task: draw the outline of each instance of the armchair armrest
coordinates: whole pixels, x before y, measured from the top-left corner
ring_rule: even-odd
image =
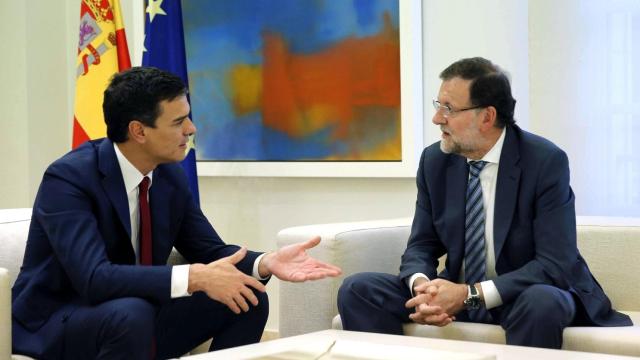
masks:
[[[185,258],[174,248],[173,248],[171,252],[167,261],[167,265],[184,265],[189,264]],[[185,355],[190,355],[199,354],[207,352],[209,348],[211,343],[211,339],[201,344],[192,350],[191,352]]]
[[[294,284],[281,281],[279,288],[279,333],[281,338],[331,328],[332,318],[338,313],[336,301],[338,290],[344,278],[352,274],[365,271],[398,273],[400,258],[406,247],[411,225],[411,218],[398,219],[312,225],[287,228],[277,234],[277,244],[279,248],[290,244],[303,242],[316,235],[321,236],[322,240],[317,247],[309,251],[310,255],[340,267],[344,273],[339,277]]]
[[[4,268],[0,268],[0,359],[10,359],[12,350],[11,331],[11,293],[10,280],[8,270]]]
[[[183,265],[188,264],[188,263],[184,257],[174,248],[173,248],[167,260],[167,265]]]

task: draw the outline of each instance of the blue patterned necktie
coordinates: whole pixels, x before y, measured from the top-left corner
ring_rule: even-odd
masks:
[[[470,176],[468,181],[466,197],[465,238],[465,282],[471,285],[485,280],[486,269],[485,252],[485,221],[482,190],[479,179],[479,175],[487,162],[483,161],[469,161],[469,170]],[[468,311],[470,319],[475,322],[490,322],[490,315],[484,307],[479,308],[481,309]]]

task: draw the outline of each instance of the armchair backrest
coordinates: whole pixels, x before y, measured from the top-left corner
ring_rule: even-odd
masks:
[[[597,225],[589,225],[595,222],[578,219],[577,236],[577,245],[581,254],[585,259],[592,273],[602,287],[616,309],[626,311],[640,311],[640,302],[637,295],[638,291],[633,284],[637,281],[640,273],[640,261],[637,260],[640,253],[640,219],[631,219],[617,222],[615,218],[606,219]]]

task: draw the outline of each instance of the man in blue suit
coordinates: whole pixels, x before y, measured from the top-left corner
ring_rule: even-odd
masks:
[[[46,171],[36,198],[22,269],[13,288],[13,351],[40,359],[141,359],[178,357],[213,336],[212,351],[259,341],[268,315],[268,301],[264,286],[272,274],[285,281],[304,281],[339,275],[340,269],[309,257],[304,251],[320,243],[319,237],[263,255],[223,242],[195,203],[179,162],[185,157],[189,136],[197,131],[189,116],[190,110],[185,86],[180,78],[154,68],[134,68],[114,76],[105,92],[103,106],[108,138],[88,142],[54,162]],[[187,259],[190,265],[166,266],[173,246]]]
[[[432,101],[436,111],[432,122],[440,127],[443,140],[426,148],[422,154],[417,175],[418,194],[410,238],[401,263],[400,274],[359,273],[345,279],[338,296],[338,306],[345,330],[402,334],[402,323],[412,322],[445,327],[453,321],[467,321],[500,324],[505,330],[507,344],[553,348],[561,348],[563,328],[571,325],[610,326],[632,325],[629,317],[612,310],[610,301],[590,272],[576,245],[574,195],[569,184],[569,168],[566,154],[549,141],[520,129],[513,119],[515,105],[508,78],[497,66],[484,58],[468,58],[456,62],[439,74],[442,81],[437,100]],[[437,274],[438,258],[447,254],[444,270]]]

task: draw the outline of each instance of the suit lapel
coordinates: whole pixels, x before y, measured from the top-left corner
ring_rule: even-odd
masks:
[[[516,125],[507,126],[505,138],[501,153],[496,188],[494,215],[494,248],[496,260],[498,259],[507,236],[513,218],[517,197],[520,179],[521,170],[518,164],[520,158],[516,131]]]
[[[448,255],[450,263],[450,269],[449,278],[457,280],[464,255],[465,215],[465,202],[468,173],[468,169],[465,158],[457,155],[450,155],[446,173],[446,182],[445,186],[446,190],[445,217],[445,223],[450,225],[445,226],[450,233],[446,234],[445,238],[452,242],[448,249]]]
[[[128,201],[123,178],[121,170],[119,166],[112,142],[106,138],[99,144],[98,153],[98,164],[100,172],[103,174],[102,185],[116,212],[121,223],[126,231],[129,239],[131,238],[131,230]]]

